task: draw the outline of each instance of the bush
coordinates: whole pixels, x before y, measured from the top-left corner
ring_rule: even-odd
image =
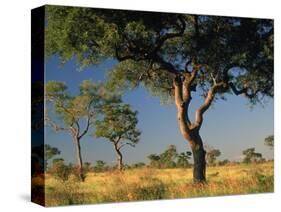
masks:
[[[56,184],[54,188],[47,188],[46,195],[47,200],[48,198],[47,205],[48,206],[71,205],[78,204],[85,204],[89,202],[87,194],[78,191],[81,189],[81,183],[79,182],[71,176],[67,181],[57,182],[59,184]]]
[[[75,167],[70,166],[69,169],[70,167],[70,174],[73,175],[75,179],[79,181],[81,180],[80,175],[80,171],[78,166],[73,166]],[[82,181],[84,181],[86,177],[86,175],[88,171],[87,169],[83,169],[82,175],[81,178],[82,176]]]
[[[135,195],[135,199],[138,200],[154,200],[163,199],[165,198],[166,190],[164,183],[159,179],[157,178],[149,177],[147,178],[142,178],[142,182],[141,185],[136,186],[133,191],[132,193]]]
[[[95,166],[93,167],[93,171],[96,172],[103,172],[107,170],[108,170],[108,166],[105,164],[107,163],[101,160],[97,160]]]
[[[68,180],[70,175],[71,175],[72,170],[70,166],[65,165],[63,161],[59,161],[55,163],[54,163],[52,167],[49,169],[49,173],[55,177],[55,178],[64,182]]]
[[[226,160],[220,161],[218,163],[219,166],[223,166],[229,163],[229,160],[225,159]]]

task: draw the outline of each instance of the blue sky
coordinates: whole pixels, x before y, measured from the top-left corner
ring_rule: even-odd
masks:
[[[201,136],[206,144],[221,150],[222,154],[219,159],[240,160],[242,150],[251,147],[255,147],[257,152],[261,152],[266,159],[273,158],[273,151],[264,145],[264,138],[269,135],[273,134],[274,125],[273,100],[269,100],[265,106],[257,105],[251,110],[246,99],[241,96],[228,95],[226,101],[217,101],[205,114],[204,121],[201,131]],[[123,101],[130,104],[134,110],[138,110],[138,127],[142,132],[140,141],[135,148],[128,146],[123,149],[124,161],[129,164],[141,161],[148,162],[147,157],[149,154],[162,152],[171,144],[176,145],[178,152],[190,151],[189,145],[182,137],[179,131],[177,120],[177,112],[174,104],[168,104],[164,105],[160,103],[159,97],[151,96],[145,88],[141,87],[134,90],[126,91],[123,97]],[[57,56],[48,59],[46,65],[46,81],[53,80],[63,81],[69,86],[69,90],[73,95],[77,94],[79,85],[83,80],[88,79],[96,81],[105,79],[104,73],[110,70],[114,65],[114,60],[108,60],[98,66],[93,66],[80,70],[74,59],[62,66]],[[94,138],[89,134],[81,140],[83,160],[89,162],[94,162],[97,160],[103,160],[111,165],[115,164],[115,153],[110,142],[103,139]],[[46,143],[61,149],[61,156],[68,162],[75,163],[75,147],[73,142],[68,134],[64,132],[55,132],[46,126]],[[199,96],[193,95],[190,116],[193,117],[193,111],[202,103],[203,99]],[[55,118],[54,113],[51,118]]]

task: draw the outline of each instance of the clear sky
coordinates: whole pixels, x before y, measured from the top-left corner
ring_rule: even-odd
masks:
[[[265,158],[269,159],[273,158],[273,151],[264,145],[264,138],[274,133],[274,115],[273,100],[269,100],[265,106],[257,105],[251,110],[246,99],[241,96],[228,95],[226,101],[218,101],[205,113],[204,120],[201,130],[201,136],[207,145],[220,149],[222,154],[219,159],[239,160],[244,149],[251,147],[255,147],[257,152],[262,153]],[[138,110],[138,127],[142,132],[140,141],[135,148],[129,146],[123,148],[124,162],[129,164],[137,162],[148,162],[147,157],[149,154],[156,153],[158,154],[166,149],[168,145],[172,144],[176,145],[178,152],[190,151],[189,145],[182,137],[178,128],[176,107],[173,104],[167,105],[160,104],[159,97],[151,96],[145,88],[140,87],[134,90],[128,90],[123,97],[123,101],[130,104],[134,110]],[[96,81],[105,79],[105,72],[115,65],[113,60],[108,60],[98,66],[91,66],[81,71],[73,59],[63,66],[61,65],[58,57],[55,56],[47,60],[46,67],[46,80],[53,80],[64,81],[73,95],[77,94],[79,85],[84,80],[89,79]],[[82,154],[84,162],[94,162],[97,160],[103,160],[111,165],[115,164],[115,153],[111,143],[103,139],[94,138],[89,134],[81,140]],[[73,142],[68,134],[64,132],[56,132],[46,126],[46,142],[52,146],[59,148],[61,152],[61,156],[68,162],[76,163],[75,147]],[[202,103],[203,99],[199,96],[193,95],[190,116],[193,117],[193,111]],[[53,113],[51,118],[55,118]]]

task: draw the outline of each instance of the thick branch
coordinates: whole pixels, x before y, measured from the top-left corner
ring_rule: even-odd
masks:
[[[174,81],[175,95],[175,103],[177,107],[182,107],[183,103],[183,101],[182,86],[183,86],[182,83],[180,76],[176,76],[178,77],[175,77]]]
[[[220,82],[215,84],[210,88],[206,97],[203,104],[196,110],[195,115],[195,122],[192,129],[197,128],[199,129],[201,127],[203,120],[203,115],[210,106],[214,99],[215,95],[219,88],[222,88],[226,86],[226,83],[224,82]]]
[[[124,37],[126,40],[128,51],[125,55],[121,55],[120,53],[121,49],[117,46],[115,46],[115,56],[119,61],[123,61],[131,59],[135,61],[148,60],[148,61],[157,62],[161,67],[163,69],[175,75],[179,73],[178,72],[172,64],[166,61],[160,57],[158,56],[158,52],[167,40],[177,37],[179,37],[183,35],[186,27],[186,25],[185,21],[182,16],[179,16],[180,26],[179,32],[175,32],[167,33],[165,35],[157,37],[156,39],[155,46],[149,51],[145,51],[141,49],[143,47],[136,46],[131,43],[134,41],[126,39],[126,38],[125,34]]]
[[[184,33],[186,26],[186,24],[182,16],[179,16],[179,20],[181,24],[179,32],[170,33],[166,33],[166,34],[162,36],[157,39],[155,48],[154,49],[151,53],[151,54],[155,55],[161,48],[163,46],[164,42],[170,39],[182,36]]]
[[[194,64],[193,67],[190,77],[189,81],[189,85],[193,85],[192,84],[196,78],[199,71],[202,67],[202,65],[200,64]]]
[[[183,84],[182,80],[180,76],[178,76],[174,79],[175,95],[175,103],[177,107],[178,113],[178,120],[180,128],[180,130],[182,134],[187,140],[191,140],[190,137],[190,131],[189,129],[191,125],[190,121],[188,117],[188,109],[190,101],[190,98],[188,98],[185,102],[183,99],[183,93],[182,95],[183,89]],[[189,92],[191,91],[186,91]]]
[[[191,99],[190,92],[196,90],[196,84],[195,86],[193,85],[198,73],[200,70],[202,66],[201,64],[193,64],[192,71],[188,72],[186,67],[186,70],[187,72],[181,74],[184,78],[183,83],[183,101],[185,101],[185,102]],[[186,64],[190,64],[191,62],[189,59]]]
[[[190,79],[191,78],[185,77],[183,81],[182,87],[183,97],[183,102],[184,102],[183,106],[184,114],[183,114],[185,118],[185,122],[186,122],[188,128],[192,127],[191,126],[191,124],[188,113],[189,111],[189,107],[191,99],[192,99],[191,94],[192,89],[191,86],[192,88],[191,84]]]

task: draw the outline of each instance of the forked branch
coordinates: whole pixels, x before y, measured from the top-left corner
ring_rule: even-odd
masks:
[[[196,110],[195,115],[195,123],[193,125],[193,129],[196,128],[200,129],[199,128],[201,127],[203,120],[203,115],[210,106],[214,99],[216,92],[217,94],[218,89],[223,88],[227,86],[225,82],[220,82],[215,84],[209,89],[209,90],[203,104]]]

